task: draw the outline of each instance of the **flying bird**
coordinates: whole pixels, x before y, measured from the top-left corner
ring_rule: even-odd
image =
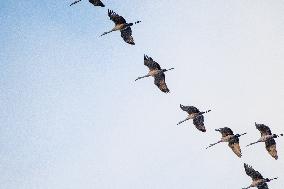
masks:
[[[108,15],[110,19],[111,20],[115,23],[115,27],[111,30],[107,32],[104,32],[101,36],[105,35],[114,31],[118,31],[118,29],[121,33],[121,36],[126,43],[133,45],[135,45],[134,38],[133,40],[131,26],[132,26],[141,22],[142,21],[137,21],[133,23],[127,23],[125,19],[124,18],[113,11],[112,10],[108,10]]]
[[[263,124],[259,124],[255,123],[256,128],[260,131],[261,135],[261,137],[255,142],[249,144],[248,146],[261,142],[265,142],[265,145],[266,149],[271,156],[275,159],[277,160],[278,158],[276,146],[276,142],[275,142],[274,138],[278,138],[279,136],[283,136],[283,134],[277,135],[272,133],[269,127]]]
[[[259,172],[254,170],[252,167],[247,164],[244,164],[245,171],[248,176],[252,178],[252,182],[253,181],[251,185],[245,188],[242,189],[246,189],[254,187],[257,187],[259,189],[269,189],[267,183],[273,180],[278,179],[276,178],[268,179],[270,178],[263,178],[263,177]]]
[[[239,143],[239,137],[246,134],[246,133],[241,134],[237,134],[235,135],[231,129],[227,127],[223,127],[225,128],[216,129],[214,129],[222,134],[221,140],[220,140],[217,142],[209,145],[206,149],[207,149],[213,146],[222,142],[228,142],[228,145],[237,156],[240,157],[242,156],[241,151],[241,149]]]
[[[99,6],[104,7],[106,6],[99,0],[89,0],[89,2],[95,6]],[[79,2],[83,0],[78,0],[76,1],[75,1],[69,5],[71,6],[78,3]]]
[[[190,119],[193,119],[193,123],[197,129],[203,132],[206,132],[206,129],[204,125],[204,118],[203,114],[210,112],[212,110],[208,110],[204,112],[200,112],[199,109],[193,106],[184,106],[180,104],[180,108],[184,111],[186,111],[188,113],[188,117],[184,120],[179,122],[177,125],[178,125]]]
[[[174,69],[175,68],[165,69],[161,69],[160,65],[151,58],[146,55],[144,55],[144,65],[148,67],[149,69],[149,71],[147,75],[139,77],[134,81],[136,81],[143,78],[150,77],[150,76],[154,77],[154,83],[161,91],[165,93],[169,93],[170,91],[167,86],[166,82],[165,81],[165,76],[164,72]]]

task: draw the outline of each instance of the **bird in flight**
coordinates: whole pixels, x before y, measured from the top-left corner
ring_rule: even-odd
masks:
[[[112,10],[108,10],[108,15],[110,19],[111,20],[115,23],[115,27],[111,30],[107,32],[104,32],[101,36],[105,35],[114,31],[118,31],[118,29],[121,33],[121,36],[126,43],[133,45],[135,45],[134,38],[133,40],[131,26],[132,26],[141,22],[142,21],[137,21],[133,23],[127,23],[125,19],[124,18],[113,11]]]
[[[165,93],[169,93],[170,91],[167,86],[166,82],[165,81],[165,76],[164,72],[174,69],[175,68],[165,69],[161,69],[160,65],[151,58],[146,55],[144,55],[144,65],[148,67],[149,69],[149,71],[147,75],[139,77],[134,81],[136,81],[143,78],[150,77],[150,76],[154,77],[154,83],[161,91]]]
[[[261,137],[255,142],[249,144],[248,146],[261,142],[265,142],[265,145],[266,149],[271,156],[275,159],[277,160],[278,158],[276,146],[276,143],[274,139],[280,137],[278,136],[283,136],[283,134],[277,135],[272,133],[269,127],[263,124],[259,124],[255,123],[256,128],[260,131],[261,135]]]
[[[99,6],[104,7],[106,6],[99,0],[89,0],[89,2],[95,6]],[[78,0],[76,1],[75,1],[69,5],[71,6],[78,3],[79,2],[83,0]]]
[[[242,189],[246,189],[254,187],[257,187],[259,189],[269,189],[267,183],[273,180],[277,179],[278,178],[273,178],[271,179],[267,178],[263,178],[263,177],[259,172],[254,170],[252,167],[247,164],[244,164],[245,171],[248,176],[252,178],[252,184],[249,186],[245,188]]]
[[[208,110],[204,112],[200,112],[199,109],[193,106],[184,106],[180,104],[180,108],[184,111],[186,111],[188,113],[188,117],[184,120],[179,122],[177,125],[178,125],[190,119],[193,119],[193,123],[197,129],[203,132],[206,132],[206,129],[204,125],[204,118],[203,114],[210,112],[212,110]]]
[[[231,129],[227,127],[223,127],[225,128],[216,129],[214,129],[222,134],[222,139],[217,142],[209,145],[206,149],[207,149],[213,146],[222,142],[228,142],[228,145],[237,156],[240,157],[242,156],[241,151],[241,149],[239,143],[239,137],[246,134],[246,133],[241,134],[237,134],[235,135]]]

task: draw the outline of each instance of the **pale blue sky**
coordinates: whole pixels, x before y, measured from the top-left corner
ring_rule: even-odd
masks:
[[[275,161],[267,153],[262,143],[248,149],[243,147],[260,136],[254,125],[255,121],[269,125],[275,133],[283,133],[284,91],[284,13],[284,0],[268,0],[182,0],[178,2],[141,0],[104,0],[106,8],[96,8],[90,5],[87,0],[72,7],[68,6],[73,0],[55,1],[20,1],[12,0],[0,2],[0,106],[0,164],[1,168],[0,181],[0,188],[11,189],[139,189],[207,189],[237,189],[249,185],[252,180],[244,174],[243,163],[248,163],[268,177],[280,176],[279,180],[270,183],[271,189],[282,189],[284,185],[284,138],[278,138],[279,161]],[[175,67],[175,71],[167,72],[166,77],[171,94],[163,94],[154,86],[152,77],[135,83],[136,77],[147,73],[147,69],[143,64],[143,53],[150,55],[165,68]],[[111,8],[129,21],[143,20],[140,24],[134,26],[132,31],[137,46],[131,46],[123,42],[118,32],[99,38],[100,34],[112,28],[114,24],[107,18],[107,8]],[[228,126],[237,133],[249,132],[240,139],[244,158],[238,159],[225,144],[220,144],[209,150],[203,149],[210,143],[218,140],[220,135],[213,129]],[[213,109],[205,117],[207,132],[203,133],[196,130],[190,121],[177,128],[176,123],[187,115],[178,108],[180,103],[187,105],[195,105],[202,110]]]

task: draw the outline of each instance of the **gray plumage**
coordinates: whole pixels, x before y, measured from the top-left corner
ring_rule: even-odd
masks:
[[[165,93],[169,93],[170,91],[167,86],[165,79],[165,74],[163,74],[167,71],[174,69],[175,68],[165,69],[161,69],[160,65],[156,62],[150,57],[146,55],[144,55],[144,65],[148,67],[149,71],[147,75],[140,77],[139,77],[134,81],[136,81],[143,78],[152,76],[153,78],[154,76],[154,83],[161,91]]]
[[[141,22],[142,21],[137,21],[133,23],[127,23],[125,19],[112,10],[109,10],[108,8],[108,15],[111,21],[113,21],[115,25],[115,27],[111,30],[107,32],[105,32],[100,36],[102,36],[114,31],[118,31],[118,29],[121,33],[121,36],[126,43],[133,45],[135,45],[134,39],[133,39],[132,35],[132,31],[131,26],[133,26],[133,25]]]
[[[203,132],[206,132],[206,129],[204,123],[204,118],[203,114],[206,113],[210,112],[212,110],[210,110],[203,112],[199,111],[199,109],[193,106],[185,106],[180,104],[180,106],[181,110],[186,111],[188,113],[188,117],[184,120],[179,122],[178,125],[190,119],[193,119],[193,123],[197,129]]]
[[[277,179],[277,177],[275,178],[270,179],[268,178],[264,178],[259,172],[255,170],[250,166],[248,164],[244,164],[245,171],[248,176],[251,177],[252,181],[252,184],[249,186],[245,188],[242,189],[247,189],[253,187],[257,187],[259,189],[268,189],[268,187],[267,183],[273,180]]]

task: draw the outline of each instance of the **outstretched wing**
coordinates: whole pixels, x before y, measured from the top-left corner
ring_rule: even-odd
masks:
[[[126,21],[123,17],[118,15],[118,14],[111,10],[108,10],[108,16],[110,17],[110,21],[111,19],[116,25],[121,24],[125,24],[126,22]]]
[[[95,6],[99,6],[104,7],[106,6],[99,0],[89,0],[89,2]]]
[[[271,135],[272,134],[270,128],[267,126],[263,124],[259,124],[255,123],[256,128],[261,132],[261,136]]]
[[[134,40],[132,36],[132,31],[130,27],[128,27],[122,30],[121,31],[121,36],[126,43],[133,45],[135,45]]]
[[[146,55],[144,55],[144,65],[148,67],[150,71],[155,70],[161,70],[161,69],[160,65],[156,62],[150,57],[149,57]]]
[[[251,177],[253,181],[261,179],[263,179],[263,177],[259,172],[254,170],[252,167],[247,164],[244,164],[244,167],[247,175]]]
[[[235,154],[239,157],[240,157],[242,156],[241,151],[241,149],[239,143],[239,138],[236,136],[234,136],[229,142],[228,146],[229,144],[229,146]]]
[[[256,187],[259,189],[269,189],[267,183],[263,183],[262,185]]]
[[[189,114],[198,113],[200,113],[199,109],[193,106],[184,106],[180,104],[180,108],[184,111],[185,111]]]
[[[203,132],[206,132],[206,129],[204,125],[204,116],[202,115],[198,115],[200,116],[196,116],[193,120],[193,123],[197,129]]]
[[[161,73],[156,74],[154,78],[154,83],[162,92],[166,93],[170,92],[166,84],[165,79],[165,74],[163,72],[159,72]]]
[[[277,160],[278,158],[276,146],[276,143],[274,139],[272,139],[274,138],[270,139],[265,142],[266,149],[268,152],[273,158]]]
[[[217,129],[222,135],[222,137],[225,137],[230,135],[234,135],[233,131],[229,128],[228,127],[224,127],[224,128]]]

